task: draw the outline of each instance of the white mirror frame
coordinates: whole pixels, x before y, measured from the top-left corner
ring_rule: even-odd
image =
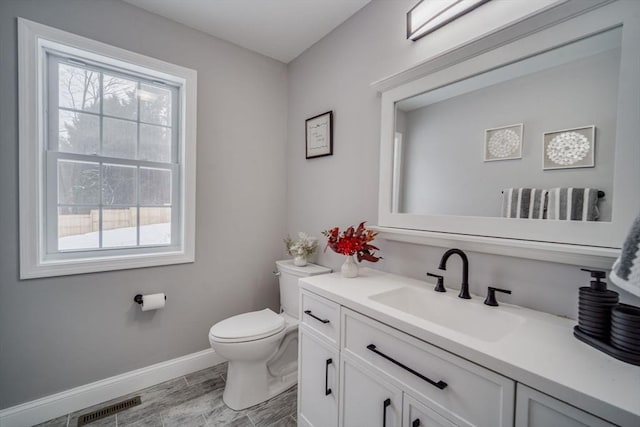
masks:
[[[434,58],[423,64],[373,84],[382,91],[381,110],[381,141],[378,231],[383,238],[421,244],[448,247],[456,246],[467,250],[603,268],[609,268],[619,252],[627,231],[636,215],[640,212],[640,197],[637,190],[640,180],[640,52],[640,23],[637,12],[640,8],[632,2],[617,1],[593,10],[587,9],[562,17],[561,13],[549,14],[546,19],[534,19],[537,27],[532,29],[532,20],[524,20],[491,35],[491,47],[487,49],[486,40],[481,39],[446,54],[449,58]],[[456,82],[622,25],[622,41],[616,131],[613,210],[611,222],[547,221],[481,217],[407,214],[393,212],[393,166],[395,103],[403,99]],[[422,67],[422,77],[414,78]]]

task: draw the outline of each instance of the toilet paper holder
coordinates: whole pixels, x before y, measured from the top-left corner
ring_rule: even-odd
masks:
[[[141,294],[136,294],[134,298],[134,302],[138,303],[139,304],[143,304],[143,295]],[[167,300],[166,294],[165,296],[165,300]]]

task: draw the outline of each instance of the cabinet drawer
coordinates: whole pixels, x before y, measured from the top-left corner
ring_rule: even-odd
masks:
[[[512,425],[514,413],[515,382],[511,380],[369,318],[347,309],[343,309],[344,334],[343,343],[343,354],[350,354],[355,356],[400,382],[402,387],[428,402],[455,424],[494,427]]]
[[[301,293],[301,309],[300,318],[301,322],[320,334],[337,347],[339,346],[340,322],[340,306],[337,304],[324,298],[302,290]]]

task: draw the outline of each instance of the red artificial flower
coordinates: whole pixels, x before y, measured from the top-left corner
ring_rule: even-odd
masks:
[[[371,262],[376,262],[383,258],[376,256],[374,251],[379,250],[378,247],[368,244],[375,239],[377,233],[371,230],[366,229],[363,222],[356,228],[349,226],[342,234],[337,226],[321,233],[327,237],[327,244],[325,249],[330,248],[337,253],[349,256],[356,255],[358,262],[365,260]]]

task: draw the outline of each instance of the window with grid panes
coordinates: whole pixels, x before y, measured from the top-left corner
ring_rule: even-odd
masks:
[[[21,250],[21,277],[25,278],[170,264],[193,261],[195,216],[195,74],[196,72],[25,20],[19,20],[21,119]]]
[[[168,245],[172,243],[172,219],[176,214],[172,200],[176,198],[174,180],[177,176],[177,119],[174,113],[177,109],[177,88],[165,83],[110,69],[106,67],[48,53],[47,58],[48,79],[47,198],[49,202],[47,207],[48,251],[53,252]]]

